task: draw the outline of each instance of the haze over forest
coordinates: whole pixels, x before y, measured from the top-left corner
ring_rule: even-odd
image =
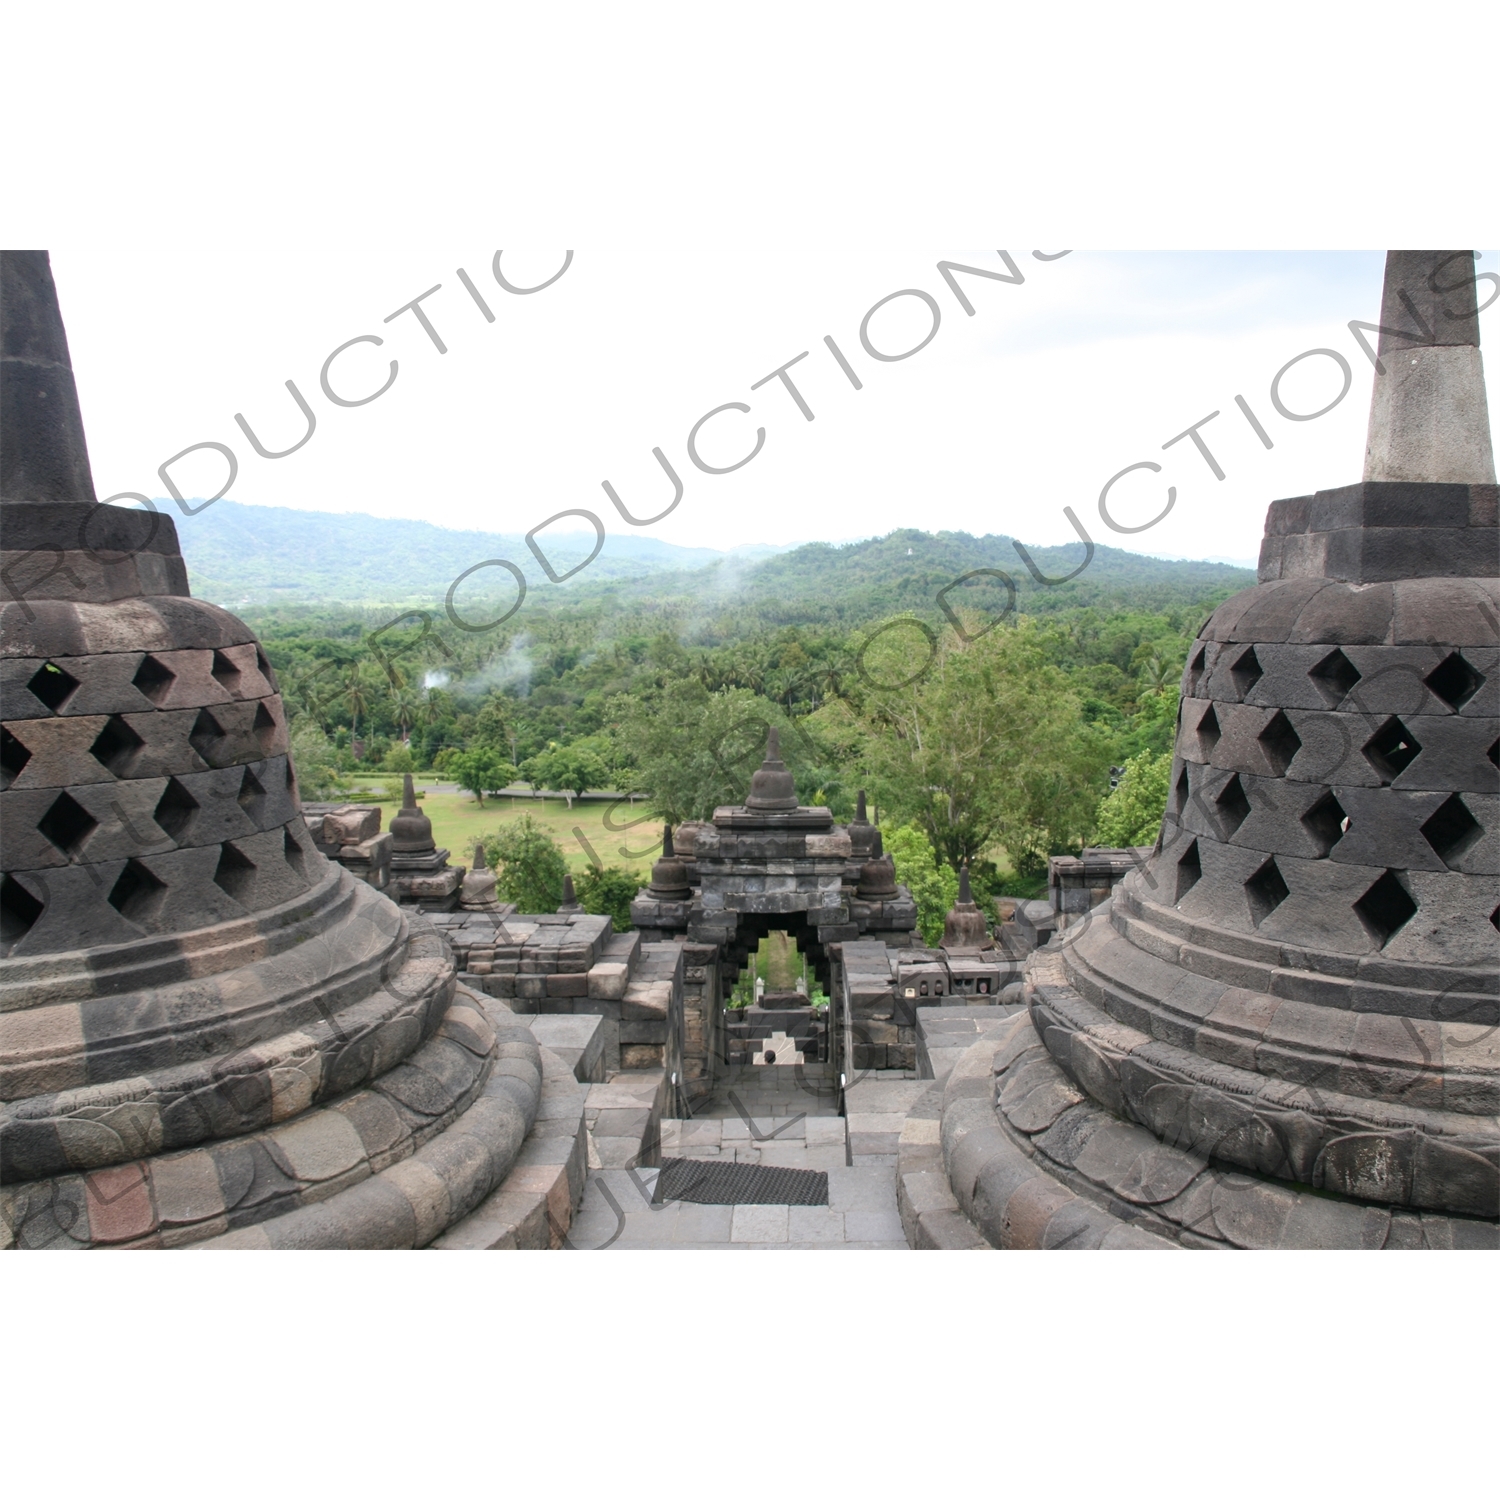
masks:
[[[782,620],[859,622],[903,610],[940,619],[937,592],[974,568],[1004,571],[1017,586],[1016,607],[1024,612],[1050,611],[1104,600],[1147,608],[1190,590],[1246,587],[1254,580],[1249,570],[1217,562],[1168,561],[1095,543],[1094,560],[1080,577],[1052,589],[1036,584],[1009,536],[904,530],[861,541],[781,547],[763,543],[726,552],[676,546],[643,534],[608,533],[597,556],[577,577],[552,585],[521,535],[449,530],[428,522],[244,505],[225,500],[176,523],[195,593],[232,609],[289,606],[438,605],[457,576],[485,559],[508,558],[526,573],[533,603],[608,597],[624,603],[693,599],[718,611],[763,607]],[[536,538],[555,573],[563,574],[589,555],[595,535],[558,530]],[[1084,560],[1084,546],[1076,543],[1061,547],[1027,547],[1038,570],[1049,579],[1072,573]],[[515,593],[506,576],[492,568],[465,585],[465,598]],[[971,580],[962,596],[1004,607],[1008,587],[1002,580]]]
[[[281,678],[304,795],[347,795],[358,772],[433,774],[470,790],[478,819],[488,793],[518,784],[575,794],[599,788],[638,794],[666,822],[700,818],[741,797],[775,723],[801,799],[847,818],[862,787],[884,813],[902,881],[916,893],[924,927],[939,930],[964,861],[982,894],[1036,894],[1045,882],[1046,855],[1094,842],[1137,844],[1153,839],[1165,799],[1179,677],[1192,639],[1214,605],[1255,581],[1253,572],[1219,563],[1161,560],[1098,544],[1029,549],[1004,536],[904,529],[864,541],[716,552],[672,546],[647,536],[610,534],[588,568],[554,584],[521,537],[450,531],[427,523],[219,504],[178,524],[195,594],[237,611],[255,627]],[[555,904],[560,894],[525,885],[564,866],[546,831],[527,825],[514,847],[499,836],[491,852],[516,899]],[[579,897],[624,924],[641,868],[584,870]],[[520,608],[511,572],[484,568],[457,598],[457,625],[442,606],[455,577],[494,558],[512,562],[528,580]],[[561,574],[588,556],[593,535],[543,538],[551,571]],[[1119,791],[1111,793],[1112,766],[1127,768]]]

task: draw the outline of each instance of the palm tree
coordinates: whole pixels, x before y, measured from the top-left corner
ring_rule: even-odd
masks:
[[[290,679],[286,695],[291,701],[295,710],[314,719],[326,733],[328,729],[328,709],[331,701],[339,695],[338,664],[329,658],[288,676]]]
[[[393,688],[389,695],[390,709],[399,726],[402,743],[409,743],[411,726],[427,707],[427,702],[424,696],[414,691],[410,687],[404,685]]]
[[[357,738],[359,717],[363,714],[368,714],[370,707],[369,693],[360,675],[360,664],[356,661],[349,664],[344,680],[344,698],[350,710],[352,719],[351,740]]]
[[[1166,688],[1172,670],[1159,654],[1154,654],[1140,668],[1142,679],[1145,685],[1145,695],[1149,696],[1162,693]]]

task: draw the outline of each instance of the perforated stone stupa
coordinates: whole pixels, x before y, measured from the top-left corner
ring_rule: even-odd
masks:
[[[945,1097],[941,1142],[953,1195],[988,1241],[1000,1247],[1317,1246],[1406,1248],[1496,1245],[1500,1156],[1500,971],[1500,776],[1500,539],[1469,252],[1393,252],[1388,259],[1365,479],[1357,485],[1271,504],[1257,585],[1223,604],[1204,627],[1187,660],[1167,811],[1155,851],[1093,914],[1029,963],[1028,1008],[957,1070]]]
[[[0,965],[0,1191],[4,1244],[25,1247],[231,1245],[391,1247],[427,1244],[484,1198],[507,1173],[538,1110],[537,1045],[523,1027],[502,1034],[456,982],[450,946],[341,864],[319,856],[300,812],[276,679],[251,630],[223,609],[192,599],[171,518],[96,503],[65,336],[45,253],[0,256],[4,378],[0,431],[3,537],[3,961]]]

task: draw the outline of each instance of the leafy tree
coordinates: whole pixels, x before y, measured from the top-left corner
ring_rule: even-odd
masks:
[[[575,890],[580,903],[586,912],[611,916],[614,931],[623,932],[630,928],[630,904],[645,883],[645,879],[616,865],[597,869],[590,867],[575,882]]]
[[[928,946],[936,946],[942,938],[947,913],[957,898],[959,876],[949,867],[938,863],[936,852],[924,831],[914,823],[883,831],[883,846],[893,859],[897,881],[908,888],[917,905],[919,930]]]
[[[402,744],[397,744],[384,754],[380,765],[383,770],[398,774],[414,772],[417,768],[414,757],[409,746]]]
[[[711,692],[696,677],[672,678],[659,688],[635,697],[619,699],[611,706],[618,715],[616,736],[625,765],[621,773],[622,790],[644,793],[658,813],[671,822],[710,817],[717,806],[742,802],[763,756],[770,726],[781,728],[781,754],[796,779],[799,796],[808,801],[830,773],[819,765],[820,748],[800,722],[793,723],[779,706],[742,688]]]
[[[299,797],[305,801],[324,801],[335,797],[346,787],[339,775],[336,749],[316,721],[310,718],[297,718],[290,725],[289,750],[296,777]]]
[[[1097,817],[1097,836],[1102,846],[1126,848],[1153,844],[1160,828],[1168,796],[1172,754],[1168,751],[1158,754],[1144,752],[1126,761],[1124,773],[1115,789],[1100,802]]]
[[[555,912],[562,900],[564,878],[567,873],[566,861],[561,850],[545,829],[528,814],[523,814],[483,840],[487,861],[496,872],[498,899],[514,902],[519,911],[529,913]]]
[[[864,713],[869,732],[862,757],[880,801],[918,823],[939,855],[951,866],[978,861],[996,842],[1006,850],[1018,874],[1031,875],[1044,866],[1047,853],[1079,844],[1091,824],[1109,752],[1108,739],[1085,722],[1080,701],[1063,673],[1048,661],[1045,642],[1032,621],[964,642],[955,636],[928,638],[913,630],[888,630],[881,640],[886,652],[865,668],[878,687],[866,699]]]
[[[1144,696],[1162,694],[1170,684],[1170,680],[1176,673],[1171,663],[1163,660],[1159,653],[1153,651],[1141,665],[1139,673]]]
[[[510,701],[500,694],[491,694],[474,717],[470,738],[472,745],[491,749],[508,759],[511,753],[512,719]]]
[[[512,769],[492,750],[482,748],[451,755],[446,762],[443,773],[453,777],[459,786],[474,793],[481,806],[485,791],[494,791],[507,785],[512,775]]]
[[[528,759],[520,768],[521,774],[532,786],[565,792],[570,810],[572,797],[605,784],[609,778],[609,771],[603,759],[580,741],[566,746],[552,745],[545,751]]]
[[[409,686],[394,687],[388,696],[389,712],[399,727],[403,741],[409,739],[412,725],[429,710],[429,703],[423,694]]]
[[[1127,760],[1137,754],[1147,751],[1158,753],[1171,750],[1175,737],[1180,695],[1180,688],[1174,683],[1159,693],[1143,697],[1120,737],[1118,754]]]

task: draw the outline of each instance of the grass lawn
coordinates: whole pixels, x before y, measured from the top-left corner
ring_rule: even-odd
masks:
[[[472,864],[474,843],[479,837],[497,832],[505,823],[527,813],[554,838],[562,850],[572,873],[580,873],[593,862],[574,831],[578,828],[604,866],[618,866],[648,876],[661,847],[662,823],[654,817],[647,817],[641,805],[577,802],[570,813],[564,801],[551,799],[486,798],[482,808],[470,792],[437,791],[441,779],[419,775],[413,778],[417,789],[426,793],[417,804],[431,821],[437,846],[449,848],[451,864]],[[357,775],[349,779],[361,790],[390,786],[394,796],[376,804],[382,811],[382,831],[387,831],[400,803],[398,776]]]

